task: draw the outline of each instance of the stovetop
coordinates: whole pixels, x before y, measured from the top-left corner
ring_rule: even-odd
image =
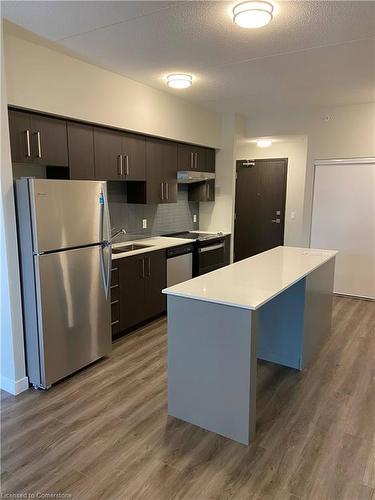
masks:
[[[203,241],[212,239],[224,236],[222,232],[216,233],[210,233],[188,232],[177,232],[179,233],[174,233],[166,235],[165,236],[176,238],[192,239],[193,240],[199,241]]]

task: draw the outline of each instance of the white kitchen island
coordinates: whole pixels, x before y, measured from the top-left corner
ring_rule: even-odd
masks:
[[[278,247],[268,251],[164,290],[168,297],[168,414],[247,445],[254,438],[256,417],[256,368],[257,358],[302,370],[330,333],[334,270],[336,251],[318,250],[290,247]]]

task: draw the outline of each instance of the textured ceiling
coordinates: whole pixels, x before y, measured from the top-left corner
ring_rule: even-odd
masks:
[[[257,30],[244,30],[232,23],[229,13],[233,3],[212,1],[142,2],[116,2],[2,1],[2,15],[11,21],[57,44],[84,59],[97,65],[157,88],[200,102],[218,111],[227,110],[249,113],[255,110],[269,110],[368,102],[375,100],[375,1],[305,1],[277,2],[275,19],[267,26]],[[194,76],[194,87],[183,91],[169,89],[165,83],[165,75],[172,72],[188,72]]]

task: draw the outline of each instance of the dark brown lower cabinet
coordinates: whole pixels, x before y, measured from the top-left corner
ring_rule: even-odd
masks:
[[[127,330],[137,325],[165,312],[166,308],[166,298],[160,291],[166,287],[166,257],[165,250],[160,250],[127,257],[113,261],[113,266],[118,267],[119,273],[118,287],[114,286],[117,284],[112,282],[112,291],[116,294],[117,287],[119,292],[119,318],[115,317],[117,311],[116,304],[113,304],[114,300],[114,295],[112,295],[112,332],[114,336],[120,332]],[[120,323],[114,323],[118,318]]]

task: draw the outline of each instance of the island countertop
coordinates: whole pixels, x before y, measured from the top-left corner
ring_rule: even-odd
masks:
[[[336,256],[338,251],[304,248],[279,246],[270,250],[227,266],[217,270],[163,290],[165,294],[200,300],[252,310],[256,310],[289,287],[312,272],[332,258]]]

